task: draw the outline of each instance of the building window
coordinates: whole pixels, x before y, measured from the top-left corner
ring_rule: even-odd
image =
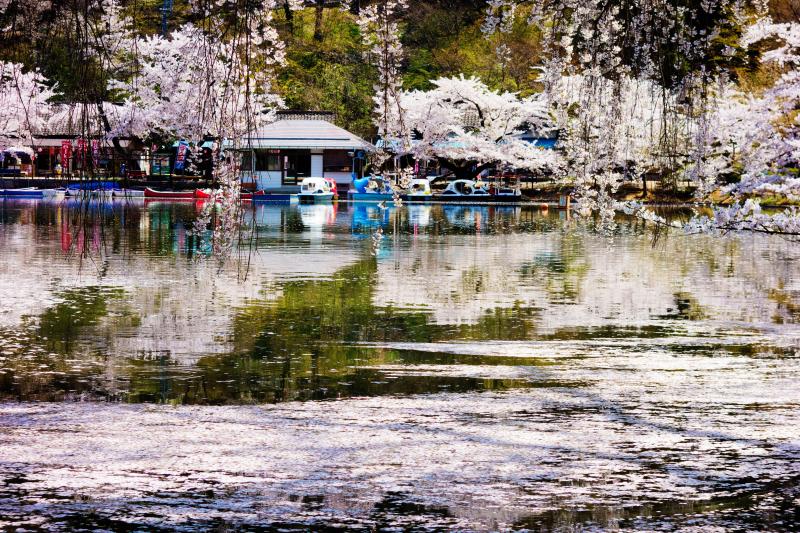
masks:
[[[346,151],[326,151],[324,154],[324,172],[351,172],[353,159]]]
[[[256,158],[255,163],[255,171],[261,172],[268,171],[282,171],[280,157],[279,153],[274,153],[263,151],[255,151]]]

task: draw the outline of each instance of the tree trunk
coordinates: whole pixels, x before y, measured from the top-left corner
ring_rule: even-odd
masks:
[[[285,0],[283,4],[284,12],[286,21],[288,28],[290,34],[294,34],[294,18],[293,11],[290,7],[290,3],[289,0]]]
[[[323,35],[322,26],[323,20],[324,0],[316,0],[315,13],[315,27],[313,39],[319,42],[323,41]]]
[[[439,158],[437,158],[440,165],[440,167],[451,170],[456,180],[457,179],[475,180],[477,175],[487,168],[493,166],[493,164],[483,164],[473,168],[474,164],[470,162],[455,161]]]
[[[493,167],[497,164],[493,162],[484,163],[476,166],[474,163],[467,161],[455,161],[444,158],[436,158],[441,168],[445,168],[451,170],[456,180],[457,179],[461,179],[476,180],[477,176],[485,170]]]
[[[111,139],[113,147],[118,154],[121,155],[126,164],[131,164],[137,168],[132,168],[129,170],[140,170],[138,162],[134,157],[133,159],[131,152],[122,147],[120,139],[118,136],[113,136]],[[108,118],[102,103],[102,102],[97,104],[99,116],[102,122],[104,131],[108,134],[112,129]]]

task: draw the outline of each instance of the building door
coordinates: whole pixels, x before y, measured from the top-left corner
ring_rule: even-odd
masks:
[[[311,155],[309,151],[295,150],[281,152],[284,154],[284,174],[283,185],[297,185],[306,177],[311,176]]]

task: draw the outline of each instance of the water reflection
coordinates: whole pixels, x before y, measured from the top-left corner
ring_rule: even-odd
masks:
[[[785,505],[796,497],[800,360],[800,249],[781,240],[750,236],[725,238],[670,236],[653,246],[650,231],[638,221],[623,221],[615,236],[600,236],[559,212],[520,207],[425,205],[381,208],[376,205],[255,206],[243,217],[254,238],[246,243],[247,279],[242,281],[239,263],[220,267],[189,231],[200,207],[193,202],[109,202],[103,203],[0,201],[0,400],[0,419],[14,429],[0,439],[19,464],[0,461],[0,513],[22,522],[33,512],[67,528],[85,509],[77,495],[61,502],[63,471],[33,476],[22,463],[79,473],[90,499],[112,491],[121,503],[136,493],[150,503],[125,507],[106,501],[97,505],[96,527],[149,529],[154,523],[144,515],[173,516],[171,526],[193,529],[175,516],[198,516],[195,529],[266,523],[304,529],[335,519],[352,528],[431,527],[462,529],[608,527],[651,529],[709,524],[745,528],[766,519],[787,524]],[[64,451],[86,445],[105,453],[102,474]],[[158,428],[141,450],[122,437],[149,423]],[[377,256],[372,253],[369,236],[380,227],[386,237]],[[27,401],[102,400],[116,404],[36,404]],[[51,430],[65,437],[45,448],[32,446]],[[271,503],[248,519],[240,515],[257,501]],[[181,464],[185,477],[157,477]],[[185,405],[173,411],[153,404]],[[73,423],[89,429],[70,434]],[[97,433],[109,440],[85,442]],[[692,512],[706,518],[693,524]]]
[[[384,209],[372,204],[257,206],[246,218],[258,231],[250,262],[254,274],[246,284],[234,280],[232,272],[212,273],[216,265],[199,257],[198,240],[188,229],[199,208],[194,202],[110,202],[92,207],[105,213],[93,225],[76,231],[68,223],[85,204],[77,202],[48,203],[24,201],[3,201],[1,239],[7,260],[2,287],[9,305],[0,344],[10,346],[0,363],[0,395],[20,399],[55,400],[78,396],[148,402],[209,403],[257,403],[379,395],[524,388],[557,381],[533,372],[518,373],[543,361],[521,357],[503,375],[489,370],[498,361],[495,354],[463,363],[484,371],[452,377],[451,354],[430,353],[422,360],[413,343],[557,340],[648,336],[714,336],[713,330],[738,328],[750,335],[773,324],[796,324],[798,316],[794,279],[796,250],[777,240],[723,240],[680,237],[653,251],[643,230],[632,223],[612,242],[534,208],[483,206],[417,205]],[[90,239],[104,251],[100,282],[65,254],[73,240]],[[378,259],[369,254],[360,237],[380,225],[392,239]],[[763,351],[783,351],[797,331],[789,329],[787,338],[758,339]],[[401,365],[443,365],[444,372],[400,374]]]

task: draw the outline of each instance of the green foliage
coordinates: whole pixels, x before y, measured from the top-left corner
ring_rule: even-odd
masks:
[[[56,349],[69,353],[71,344],[75,341],[82,328],[96,325],[102,319],[107,316],[109,310],[108,305],[110,301],[122,298],[125,294],[122,289],[111,289],[99,287],[87,287],[64,291],[60,296],[63,301],[46,310],[40,317],[38,332],[38,336],[49,339],[50,349]]]
[[[320,42],[313,39],[314,27],[314,14],[312,8],[294,13],[291,31],[282,11],[276,13],[276,21],[286,45],[287,56],[286,65],[279,71],[276,88],[290,109],[334,111],[338,125],[365,137],[372,136],[372,96],[377,74],[373,68],[364,63],[360,33],[351,14],[332,9],[326,10],[324,20],[324,40]]]
[[[403,81],[404,89],[430,89],[432,80],[442,76],[471,75],[479,77],[492,88],[530,94],[541,89],[534,67],[541,63],[541,34],[527,23],[526,9],[521,7],[511,31],[486,38],[480,31],[486,3],[482,0],[411,0],[403,22],[403,42],[406,57]],[[377,80],[377,71],[364,60],[364,49],[354,13],[329,6],[323,10],[322,41],[314,40],[315,12],[313,7],[287,15],[280,2],[274,13],[275,24],[286,47],[286,64],[278,70],[275,88],[290,109],[334,111],[337,124],[367,138],[373,138],[375,131],[372,121],[374,87]],[[81,39],[69,22],[68,5],[44,12],[38,21],[30,21],[12,8],[0,16],[0,59],[21,62],[30,68],[38,68],[57,85],[64,101],[96,101],[110,97],[105,91],[107,73],[75,46]],[[742,27],[726,11],[708,13],[708,20],[685,20],[687,27],[710,25],[722,19],[722,31],[716,36],[710,56],[690,62],[676,49],[659,49],[665,82],[670,83],[698,70],[701,62],[708,70],[729,70],[745,90],[756,91],[769,85],[779,73],[758,67],[761,49],[742,50],[737,44]],[[155,34],[161,31],[161,0],[126,0],[122,8],[139,34]],[[177,0],[168,21],[171,30],[193,20],[188,0]],[[784,19],[790,16],[790,1],[772,0],[773,16]],[[37,31],[29,31],[33,23]]]
[[[479,77],[493,89],[521,92],[524,96],[540,89],[536,82],[537,72],[532,68],[540,63],[541,36],[535,28],[527,24],[527,14],[521,11],[510,33],[497,33],[488,39],[479,31],[483,20],[483,11],[463,12],[457,15],[442,9],[431,13],[418,28],[409,24],[406,40],[409,58],[407,73],[404,79],[405,89],[430,89],[429,80],[440,76],[473,75]],[[417,37],[422,32],[428,37]],[[439,37],[432,40],[431,35]]]
[[[483,14],[484,3],[479,1],[442,1],[411,2],[403,29],[406,60],[403,84],[405,89],[431,89],[431,80],[442,76],[475,75],[483,79],[493,88],[530,93],[538,89],[535,71],[531,68],[539,62],[539,34],[521,16],[510,33],[497,35],[487,40],[480,31]],[[335,111],[337,124],[367,138],[373,137],[375,133],[372,118],[374,86],[377,81],[377,71],[363,60],[364,48],[354,14],[336,9],[325,9],[323,21],[323,41],[314,40],[314,10],[310,8],[294,13],[291,21],[287,20],[282,9],[275,12],[276,24],[286,45],[287,64],[280,70],[276,88],[290,109]],[[505,61],[498,61],[497,49],[503,44],[508,50]]]

